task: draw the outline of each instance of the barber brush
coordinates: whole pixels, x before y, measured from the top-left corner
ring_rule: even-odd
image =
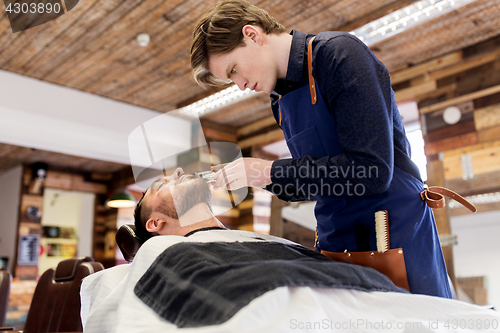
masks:
[[[202,172],[196,172],[193,174],[197,177],[207,180],[208,183],[215,182],[214,178],[213,180],[214,172],[212,171],[204,171]]]
[[[377,246],[377,251],[383,253],[390,249],[389,231],[388,210],[380,210],[375,213],[375,223]]]

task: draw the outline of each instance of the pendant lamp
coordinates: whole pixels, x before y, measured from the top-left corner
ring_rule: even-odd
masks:
[[[137,204],[134,198],[129,191],[123,188],[118,190],[117,190],[107,202],[106,205],[112,208],[124,208],[133,207]]]

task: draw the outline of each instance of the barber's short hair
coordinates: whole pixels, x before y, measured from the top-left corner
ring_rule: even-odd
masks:
[[[147,192],[147,191],[143,193],[141,198],[137,204],[134,213],[134,222],[136,229],[136,235],[141,241],[143,243],[153,236],[153,234],[146,230],[146,223],[151,215],[152,211],[151,207],[143,200]]]
[[[246,25],[252,25],[259,26],[267,34],[278,34],[286,32],[285,28],[280,24],[264,10],[253,5],[246,0],[223,0],[202,16],[197,23],[193,35],[193,40],[191,46],[191,64],[195,81],[200,85],[210,85],[221,86],[228,83],[218,78],[209,71],[208,66],[208,62],[209,56],[223,54],[227,53],[239,46],[244,46],[242,29]]]

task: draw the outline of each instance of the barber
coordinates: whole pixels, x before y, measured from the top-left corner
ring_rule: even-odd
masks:
[[[376,250],[374,214],[381,209],[389,212],[391,248],[403,247],[410,292],[452,298],[445,264],[432,211],[419,195],[424,189],[417,167],[410,159],[410,148],[391,86],[389,73],[385,67],[364,44],[352,35],[342,32],[322,32],[315,36],[294,30],[290,33],[265,11],[244,0],[227,0],[219,3],[199,20],[194,31],[191,49],[191,63],[195,80],[201,85],[223,85],[233,81],[241,90],[249,89],[270,93],[274,117],[282,130],[293,158],[268,161],[252,158],[241,158],[217,170],[214,187],[236,189],[245,186],[263,187],[285,201],[316,200],[315,214],[317,221],[317,251],[326,250],[332,252],[361,251],[360,238],[367,238],[369,250]]]

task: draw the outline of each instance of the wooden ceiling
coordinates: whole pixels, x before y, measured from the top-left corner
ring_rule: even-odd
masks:
[[[6,70],[121,101],[164,112],[170,111],[206,92],[197,86],[190,75],[189,52],[192,30],[197,19],[218,1],[182,0],[167,1],[149,0],[109,0],[105,1],[83,0],[69,13],[49,23],[15,34],[11,31],[6,13],[1,13],[0,26],[0,69]],[[379,59],[392,71],[407,67],[480,42],[500,34],[500,3],[496,0],[477,0],[472,4],[382,42],[372,47]],[[415,1],[374,0],[309,1],[299,0],[266,0],[252,2],[266,9],[290,30],[295,29],[306,32],[316,33],[323,30],[352,30],[370,21],[407,5]],[[239,117],[209,116],[218,122],[238,127],[248,122],[246,112],[239,112]],[[142,32],[151,35],[151,43],[144,48],[138,46],[135,37]],[[248,113],[263,115],[269,111],[249,109]]]
[[[161,1],[157,0],[85,0],[67,14],[51,22],[16,34],[12,33],[6,13],[0,11],[0,69],[13,72],[162,112],[169,112],[212,93],[196,85],[191,76],[189,53],[192,30],[197,19],[218,1],[182,0]],[[500,85],[500,0],[477,0],[468,5],[373,45],[371,49],[390,71],[398,101],[416,100],[429,128],[426,138],[426,150],[430,159],[437,159],[440,152],[486,143],[490,149],[497,146],[495,134],[500,124],[489,125],[492,113],[480,109],[497,104],[495,97],[468,95]],[[322,0],[316,1],[294,0],[250,0],[255,4],[265,9],[289,30],[293,29],[313,33],[326,30],[338,30],[351,31],[375,19],[415,2],[414,0]],[[204,116],[203,120],[211,129],[251,148],[261,143],[279,140],[282,136],[270,117],[269,97],[261,93],[242,102]],[[450,129],[439,120],[446,102],[464,96],[471,97],[457,102],[466,103],[463,121]],[[139,33],[149,33],[152,42],[145,48],[139,47],[135,39]],[[486,112],[491,116],[478,118]],[[488,172],[500,172],[491,167]],[[455,180],[458,171],[451,172]],[[446,155],[450,158],[460,153]],[[2,159],[9,158],[4,153]],[[489,98],[489,102],[480,99]]]
[[[51,166],[51,169],[56,169],[66,171],[75,171],[89,173],[111,174],[131,167],[121,164],[74,156],[17,146],[0,143],[0,175],[4,173],[12,168],[22,164],[28,165],[37,162],[44,162]]]

